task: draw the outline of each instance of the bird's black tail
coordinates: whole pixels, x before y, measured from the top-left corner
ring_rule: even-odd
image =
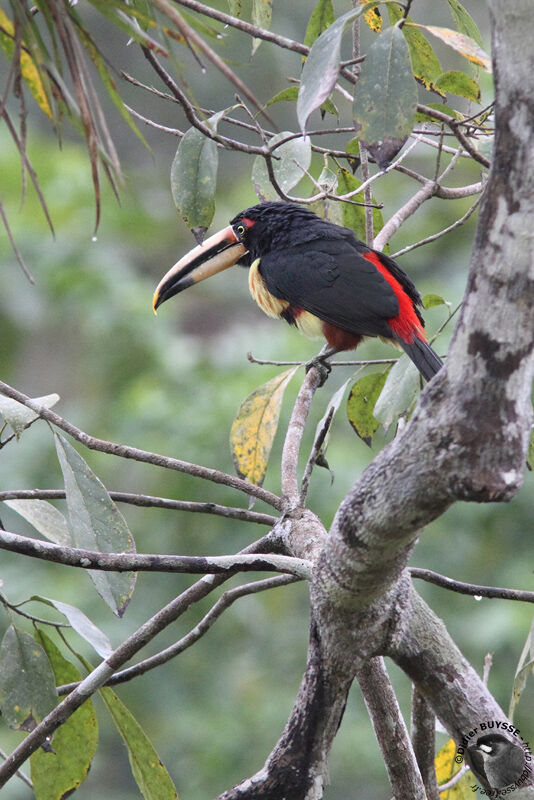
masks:
[[[409,343],[405,342],[399,337],[395,337],[398,342],[416,366],[425,380],[428,381],[438,372],[444,363],[427,342],[422,339],[415,337],[413,342]]]

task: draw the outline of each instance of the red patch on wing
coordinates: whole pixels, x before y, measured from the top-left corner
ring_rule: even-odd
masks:
[[[339,351],[349,350],[357,347],[362,340],[362,336],[344,330],[328,322],[323,322],[323,333],[329,345]]]
[[[419,320],[414,308],[413,302],[399,282],[382,262],[377,254],[373,252],[362,253],[363,257],[374,265],[391,286],[397,298],[399,305],[399,314],[393,318],[387,319],[392,331],[405,342],[412,343],[415,337],[426,341],[426,333]]]

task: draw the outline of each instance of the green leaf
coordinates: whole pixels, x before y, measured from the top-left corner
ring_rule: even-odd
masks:
[[[180,142],[171,167],[171,191],[174,202],[182,217],[200,243],[205,232],[212,222],[215,210],[215,194],[218,164],[218,152],[216,143],[195,128],[190,128],[185,134]]]
[[[534,428],[532,428],[531,431],[528,450],[527,457],[527,463],[531,470],[534,470]]]
[[[359,206],[349,203],[341,203],[342,209],[343,225],[354,231],[358,238],[364,241],[366,237],[365,214],[365,206]],[[358,189],[362,182],[346,169],[341,169],[338,175],[337,194],[343,195]],[[383,219],[381,210],[378,208],[373,208],[373,225],[375,237],[383,226]],[[353,196],[351,199],[360,202],[364,202],[363,191]],[[372,196],[372,203],[377,202]]]
[[[37,419],[39,415],[27,407],[16,401],[3,395],[0,395],[0,412],[6,422],[10,425],[18,440],[24,429],[32,422]],[[56,393],[32,399],[34,403],[50,408],[54,406],[60,398]]]
[[[516,669],[509,709],[508,714],[509,718],[512,722],[517,704],[526,685],[526,681],[530,675],[534,676],[534,619],[533,619],[530,630],[521,653]]]
[[[102,658],[107,658],[113,650],[112,646],[106,634],[95,625],[79,608],[63,602],[37,595],[33,595],[30,600],[41,603],[56,608],[60,613],[66,617],[73,629],[89,643]]]
[[[376,403],[374,410],[374,416],[383,426],[385,430],[393,423],[411,407],[418,393],[420,384],[419,372],[407,355],[403,354],[392,368],[388,375],[382,391]]]
[[[333,23],[335,18],[332,0],[319,0],[316,5],[309,19],[304,38],[304,44],[310,48],[318,37]]]
[[[457,29],[461,33],[465,34],[475,41],[483,49],[483,41],[478,27],[470,15],[462,5],[456,0],[448,0],[449,8]]]
[[[434,87],[441,93],[450,93],[470,99],[476,102],[480,102],[481,93],[480,88],[474,79],[470,78],[466,73],[459,71],[449,71],[442,74],[437,80]]]
[[[413,75],[408,45],[401,31],[395,25],[380,34],[368,51],[366,59],[362,66],[356,90],[354,106],[354,117],[359,127],[359,137],[365,144],[381,168],[385,168],[404,144],[413,127],[417,101],[417,88]]]
[[[252,0],[252,15],[251,20],[253,25],[268,30],[270,29],[272,17],[272,0]],[[255,53],[262,41],[262,40],[254,37],[252,47],[252,56]]]
[[[293,368],[278,375],[252,392],[243,402],[232,425],[230,436],[230,447],[236,471],[239,476],[259,486],[263,483],[274,438],[276,434],[284,391],[298,368]]]
[[[60,800],[77,789],[86,778],[98,745],[98,723],[92,702],[89,698],[55,732],[53,740],[53,751],[36,750],[30,757],[31,775],[36,800]],[[61,685],[81,680],[81,674],[74,665],[65,658],[47,635],[39,630],[35,638],[44,649],[51,664],[57,685]]]
[[[63,436],[55,433],[56,448],[64,479],[71,534],[75,546],[95,551],[121,553],[135,552],[134,540],[123,517],[101,482],[78,453]],[[130,572],[118,573],[87,570],[99,594],[118,616],[122,616],[132,596],[136,578],[135,573]]]
[[[6,505],[20,515],[36,529],[41,534],[51,541],[57,544],[68,547],[72,546],[72,541],[69,528],[66,520],[64,516],[57,508],[47,501],[39,500],[16,499],[4,501]]]
[[[31,731],[57,704],[56,686],[53,671],[45,651],[30,635],[10,625],[4,636],[0,648],[0,707],[2,715],[11,728]]]
[[[435,90],[435,81],[442,73],[441,65],[430,44],[426,38],[418,29],[405,24],[402,28],[402,32],[407,42],[409,48],[412,65],[413,75],[427,90]],[[402,9],[396,5],[388,5],[388,12],[391,24],[395,24],[402,17],[403,13]],[[405,20],[410,21],[409,15]]]
[[[424,25],[413,23],[406,23],[411,26],[424,29],[435,36],[473,63],[491,72],[491,60],[485,51],[478,45],[476,41],[469,36],[447,28],[436,26]]]
[[[300,137],[290,140],[274,150],[273,169],[275,177],[281,189],[286,193],[292,189],[305,176],[301,167],[307,170],[311,162],[311,143],[308,137]],[[258,155],[253,162],[252,173],[252,181],[256,192],[260,200],[276,200],[280,198],[271,183],[264,158]],[[270,147],[286,138],[292,132],[284,131],[269,139]]]
[[[299,88],[298,86],[291,86],[279,92],[274,96],[266,103],[266,107],[278,102],[283,101],[296,101],[298,96]]]
[[[242,14],[242,0],[228,0],[229,13],[237,18],[241,18]]]
[[[447,305],[446,301],[440,296],[436,294],[431,293],[424,296],[422,300],[423,307],[426,309],[429,309],[436,306],[443,305]]]
[[[381,424],[375,417],[373,413],[376,402],[386,381],[388,373],[386,372],[368,374],[356,381],[352,387],[347,402],[347,414],[349,422],[359,437],[370,446],[372,438]]]
[[[106,705],[120,734],[126,744],[133,776],[145,800],[178,800],[178,794],[168,773],[144,731],[126,707],[110,688],[105,687],[100,690],[100,694]]]
[[[349,11],[336,20],[314,41],[303,67],[297,106],[297,114],[300,127],[304,131],[309,117],[314,110],[318,109],[329,96],[334,88],[338,77],[342,36],[346,26],[375,4],[371,2]]]

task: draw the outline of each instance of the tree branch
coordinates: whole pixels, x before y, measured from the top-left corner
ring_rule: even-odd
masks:
[[[384,761],[395,800],[428,800],[423,782],[404,720],[383,659],[379,657],[368,660],[357,673],[357,677]]]
[[[262,500],[280,511],[282,500],[272,493],[241,479],[219,471],[146,451],[93,437],[78,428],[51,410],[34,402],[31,398],[18,391],[0,380],[0,393],[13,399],[31,409],[42,418],[69,434],[73,438],[89,449],[181,472],[200,478],[231,487]]]
[[[232,519],[266,525],[271,527],[276,524],[278,518],[271,515],[256,512],[240,508],[229,507],[209,502],[195,502],[170,499],[141,494],[109,491],[109,495],[112,500],[141,507],[154,507],[187,512],[212,514]],[[60,500],[65,498],[65,490],[48,490],[35,489],[31,490],[9,490],[0,492],[0,502],[15,499],[44,500]]]
[[[421,579],[434,584],[458,593],[474,596],[489,598],[496,598],[534,603],[534,592],[529,591],[487,586],[467,583],[452,579],[428,569],[412,567],[409,570],[412,577]]]
[[[416,688],[412,686],[411,727],[411,737],[413,748],[426,793],[426,800],[440,800],[440,791],[437,784],[435,766],[435,715],[423,697]]]
[[[271,571],[289,573],[299,578],[309,580],[311,573],[311,566],[308,561],[283,555],[233,555],[210,557],[124,553],[113,553],[66,547],[22,536],[0,529],[0,549],[60,564],[86,569],[123,572],[134,571],[203,574],[231,573],[245,571]]]

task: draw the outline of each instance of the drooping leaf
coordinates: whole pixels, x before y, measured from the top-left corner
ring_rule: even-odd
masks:
[[[422,300],[423,307],[426,309],[429,309],[436,306],[443,305],[447,305],[446,301],[439,295],[430,293],[424,296]]]
[[[52,751],[37,750],[30,756],[31,776],[36,800],[60,800],[77,789],[86,778],[98,745],[98,724],[92,701],[88,698],[57,730],[54,735]],[[51,664],[57,685],[79,681],[81,676],[77,668],[65,658],[47,635],[40,630],[36,634],[36,639],[45,651]]]
[[[116,726],[128,749],[128,754],[133,776],[145,800],[178,800],[178,795],[173,783],[166,769],[161,762],[154,748],[142,728],[116,694],[108,687],[100,688],[100,694],[105,703]]]
[[[252,13],[251,22],[257,27],[269,30],[271,26],[272,14],[272,0],[252,0]],[[262,41],[262,40],[254,37],[252,47],[252,56],[255,53]]]
[[[491,72],[491,60],[485,51],[469,36],[447,28],[436,26],[418,24],[413,22],[409,25],[425,29],[473,63]]]
[[[379,8],[376,6],[367,10],[364,14],[364,19],[367,25],[370,29],[376,33],[380,33],[382,29],[382,17]],[[360,0],[360,4],[364,3]]]
[[[274,150],[273,167],[275,178],[284,193],[288,192],[305,176],[301,166],[307,171],[311,162],[311,143],[309,137],[299,137],[288,141]],[[253,162],[252,173],[252,179],[256,193],[261,200],[278,200],[279,196],[271,183],[264,157],[257,156]],[[286,138],[292,132],[284,131],[269,139],[270,147]]]
[[[10,426],[18,439],[25,428],[32,422],[37,419],[39,415],[27,407],[10,398],[0,394],[0,412],[5,420]],[[32,398],[33,402],[48,408],[52,407],[61,399],[56,393],[45,396]]]
[[[0,709],[3,717],[11,728],[31,731],[57,704],[56,686],[53,671],[45,651],[29,634],[10,625],[4,636],[0,648]]]
[[[354,118],[359,127],[359,137],[365,144],[381,168],[386,167],[403,145],[410,133],[414,124],[417,99],[417,88],[413,75],[408,45],[402,33],[397,27],[393,26],[381,33],[368,50],[366,59],[362,66],[355,94],[354,109]]]
[[[467,35],[477,43],[483,49],[483,43],[481,34],[474,20],[463,6],[456,0],[448,0],[449,8],[457,29],[461,33]]]
[[[441,65],[430,44],[424,35],[417,28],[404,24],[402,28],[402,32],[408,44],[412,64],[413,76],[428,90],[436,90],[434,82],[442,73]],[[391,24],[395,24],[401,18],[403,13],[401,8],[397,5],[390,4],[387,7]],[[409,15],[405,20],[410,21]]]
[[[30,599],[33,601],[42,603],[57,609],[60,613],[66,617],[73,629],[89,643],[102,658],[107,658],[113,650],[112,646],[106,634],[93,623],[79,608],[63,602],[37,595],[33,595]]]
[[[292,368],[275,377],[252,392],[243,402],[232,425],[230,436],[230,446],[237,475],[258,486],[263,483],[274,438],[276,434],[284,391],[298,368]]]
[[[195,128],[190,128],[185,134],[180,142],[171,167],[171,191],[174,202],[182,217],[199,242],[212,221],[215,210],[215,194],[218,163],[217,144]]]
[[[534,470],[534,428],[532,428],[531,431],[528,450],[527,457],[527,463],[530,469],[530,470]]]
[[[509,720],[513,721],[515,710],[526,684],[529,675],[534,676],[534,619],[533,619],[530,630],[522,650],[516,669],[508,713]]]
[[[365,241],[366,237],[365,206],[361,205],[360,206],[345,202],[341,204],[342,208],[343,225],[354,231],[359,239]],[[345,195],[359,188],[362,182],[346,169],[340,169],[338,176],[337,193],[340,195]],[[375,237],[383,226],[383,217],[380,208],[373,208],[373,227]],[[364,198],[363,191],[355,195],[351,198],[353,201],[364,202]],[[376,203],[374,196],[371,202]]]
[[[443,73],[435,82],[436,89],[442,93],[450,93],[470,99],[480,103],[481,92],[477,82],[465,73],[457,70]]]
[[[335,17],[332,0],[318,0],[318,1],[309,19],[304,38],[304,44],[310,48],[316,40],[334,21]]]
[[[373,415],[375,405],[385,383],[388,372],[366,374],[356,381],[352,387],[347,402],[347,414],[349,422],[357,434],[370,447],[372,438],[380,426],[380,422]]]
[[[420,381],[419,373],[416,367],[406,354],[403,354],[396,363],[388,374],[385,384],[374,408],[374,416],[383,426],[387,430],[391,424],[396,422],[400,416],[410,409],[418,393]]]
[[[20,53],[20,69],[22,77],[28,86],[33,97],[40,109],[51,119],[53,119],[53,113],[40,71],[30,52],[23,41]],[[0,48],[4,52],[8,59],[12,59],[14,54],[15,47],[14,36],[14,27],[11,21],[6,15],[4,11],[0,8]]]
[[[77,451],[63,437],[55,432],[56,448],[64,479],[70,531],[75,546],[95,551],[122,553],[135,552],[135,543],[124,518],[100,481]],[[128,572],[120,573],[89,570],[89,574],[99,594],[118,616],[122,616],[131,598],[135,584],[135,573]]]
[[[342,385],[332,396],[328,402],[327,407],[323,416],[316,426],[315,437],[315,442],[318,438],[323,433],[325,426],[328,426],[321,446],[318,454],[317,465],[330,469],[326,461],[325,456],[328,446],[333,418],[341,405],[346,389],[351,379],[350,377]],[[332,481],[333,479],[333,473],[331,472]]]
[[[368,9],[374,6],[372,2],[351,10],[346,13],[333,22],[315,41],[312,46],[303,68],[297,106],[297,115],[301,130],[305,131],[307,121],[312,112],[321,106],[331,93],[336,83],[339,71],[341,40],[346,26]]]
[[[41,500],[16,499],[4,501],[6,505],[20,515],[36,529],[40,533],[52,542],[64,546],[72,546],[72,541],[67,522],[64,516],[57,508],[47,501]]]
[[[435,763],[436,777],[438,785],[446,783],[461,769],[462,764],[455,761],[457,751],[456,742],[451,738],[439,751],[435,757]],[[471,786],[473,782],[473,777],[471,773],[465,773],[452,788],[440,794],[440,800],[467,800],[473,797]]]

